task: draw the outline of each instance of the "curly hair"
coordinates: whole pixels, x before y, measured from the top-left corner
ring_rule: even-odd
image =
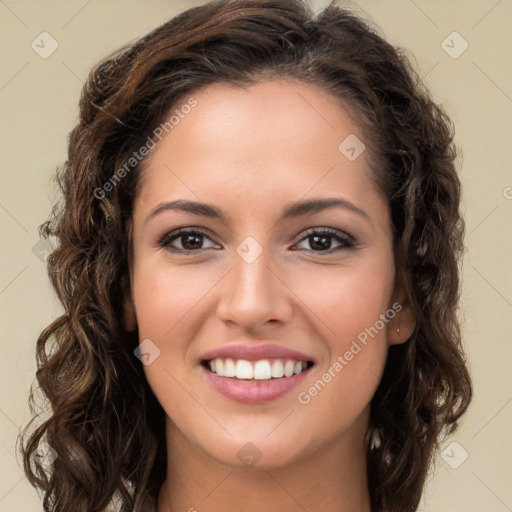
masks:
[[[155,499],[166,474],[165,417],[133,353],[138,344],[138,332],[126,332],[122,326],[123,298],[127,292],[130,250],[125,223],[131,217],[144,158],[125,173],[115,172],[148,140],[180,100],[215,82],[247,87],[265,79],[288,79],[322,87],[357,117],[372,153],[372,174],[390,205],[397,275],[418,323],[408,342],[390,347],[382,380],[371,402],[367,438],[367,475],[372,511],[412,512],[417,509],[430,465],[444,435],[452,434],[470,402],[473,389],[463,350],[457,310],[460,293],[459,265],[463,247],[464,225],[459,209],[461,187],[456,170],[457,151],[452,123],[441,106],[435,103],[404,50],[390,45],[372,24],[350,10],[337,6],[335,0],[316,14],[304,0],[212,0],[182,12],[143,37],[114,52],[93,68],[81,94],[79,120],[69,135],[68,157],[55,176],[63,197],[40,228],[41,236],[56,237],[59,243],[48,259],[48,275],[65,312],[42,331],[37,342],[37,383],[51,407],[50,416],[36,426],[34,383],[29,400],[33,417],[21,434],[24,469],[31,484],[43,491],[45,512],[94,512],[104,510],[116,494],[122,499],[124,510],[141,512],[148,499]],[[34,463],[32,455],[44,440],[59,454],[49,469]]]

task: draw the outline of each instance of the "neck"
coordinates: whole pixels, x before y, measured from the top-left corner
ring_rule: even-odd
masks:
[[[323,512],[327,510],[335,512],[370,512],[370,505],[366,471],[365,446],[362,426],[354,424],[351,431],[345,431],[341,437],[286,466],[259,468],[257,464],[249,468],[240,468],[226,465],[214,459],[187,439],[168,418],[167,423],[167,444],[168,460],[168,471],[158,499],[158,512],[196,511],[205,512],[264,512],[276,512],[304,510],[311,512]]]

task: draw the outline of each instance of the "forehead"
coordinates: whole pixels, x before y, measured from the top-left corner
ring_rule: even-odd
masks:
[[[160,201],[183,196],[196,200],[203,198],[224,203],[234,194],[262,202],[270,196],[275,201],[297,199],[309,193],[319,196],[342,192],[355,202],[362,200],[364,195],[379,195],[369,171],[369,156],[365,150],[352,162],[343,152],[343,140],[364,142],[363,133],[353,117],[338,100],[318,87],[295,82],[281,80],[261,82],[247,88],[241,88],[224,84],[214,84],[191,94],[196,104],[193,108],[181,108],[191,100],[187,96],[175,105],[169,115],[177,114],[172,128],[152,150],[144,166],[136,206],[143,209],[151,208]]]

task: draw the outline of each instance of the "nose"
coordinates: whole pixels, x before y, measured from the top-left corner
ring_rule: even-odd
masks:
[[[220,299],[217,312],[219,318],[226,324],[236,325],[246,332],[257,332],[261,329],[284,324],[290,321],[293,313],[293,293],[280,272],[273,269],[269,251],[264,250],[256,260],[249,263],[237,255],[234,256],[234,263],[231,270],[223,281]]]

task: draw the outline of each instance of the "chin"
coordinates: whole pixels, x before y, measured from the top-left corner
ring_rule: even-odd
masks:
[[[261,470],[270,470],[280,468],[292,464],[299,459],[301,455],[296,446],[286,446],[281,438],[277,443],[258,441],[254,442],[245,440],[235,441],[229,439],[222,448],[218,447],[214,450],[204,448],[207,455],[217,462],[229,467],[238,469]]]

